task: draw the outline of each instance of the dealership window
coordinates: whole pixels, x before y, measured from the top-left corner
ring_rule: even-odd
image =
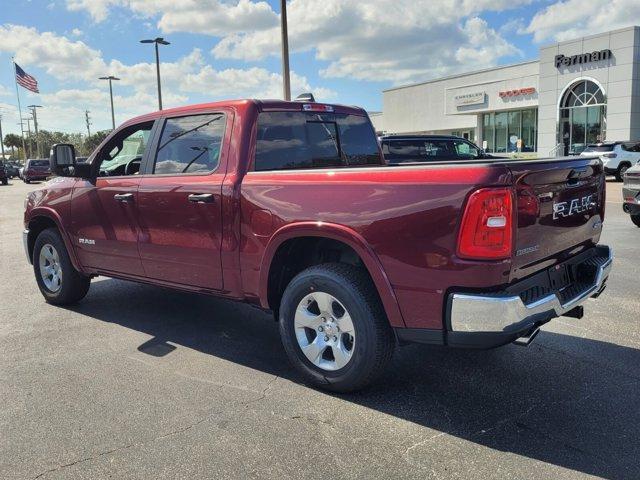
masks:
[[[486,141],[486,151],[502,153],[519,151],[528,152],[536,151],[537,135],[537,109],[525,109],[505,112],[493,112],[482,115],[482,135],[483,141]],[[518,139],[521,143],[520,150],[518,150]]]
[[[559,126],[559,143],[563,144],[565,155],[580,154],[588,144],[599,142],[605,138],[606,122],[606,99],[604,93],[596,83],[588,80],[583,80],[571,85],[564,94],[561,101],[559,115],[560,119]]]

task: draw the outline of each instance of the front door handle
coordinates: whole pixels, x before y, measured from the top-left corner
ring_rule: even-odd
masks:
[[[122,194],[115,194],[114,197],[115,200],[121,202],[132,202],[135,196],[131,193],[124,193]]]
[[[214,198],[213,194],[207,193],[203,193],[205,194],[190,194],[188,197],[188,201],[194,203],[213,203],[214,199]]]

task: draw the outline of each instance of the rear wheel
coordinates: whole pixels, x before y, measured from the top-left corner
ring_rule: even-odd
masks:
[[[625,163],[619,166],[617,171],[616,174],[616,180],[620,182],[621,181],[623,181],[624,175],[626,172],[630,167],[631,166]]]
[[[631,219],[634,224],[639,227],[640,227],[640,214],[634,214],[636,215],[631,215]]]
[[[2,180],[2,184],[5,185],[9,184],[8,183],[8,178],[3,178]]]
[[[366,387],[381,374],[392,355],[395,344],[394,337],[374,286],[365,272],[350,265],[342,264],[325,264],[306,269],[295,277],[287,287],[281,300],[279,324],[282,341],[289,359],[306,380],[315,385],[328,390],[343,392],[353,391]]]
[[[90,286],[90,279],[79,272],[74,268],[59,232],[53,228],[42,230],[35,242],[33,254],[33,261],[34,271],[39,288],[46,301],[53,304],[64,305],[76,303],[86,295]]]

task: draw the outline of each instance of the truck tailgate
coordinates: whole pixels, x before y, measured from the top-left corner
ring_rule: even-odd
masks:
[[[512,280],[522,278],[543,268],[551,266],[597,243],[601,234],[605,203],[605,177],[602,164],[598,158],[582,157],[566,157],[558,159],[509,162],[508,166],[513,173],[517,199],[517,213],[515,239],[511,276]]]

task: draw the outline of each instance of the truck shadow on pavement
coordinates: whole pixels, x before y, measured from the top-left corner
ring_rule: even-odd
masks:
[[[640,478],[640,350],[601,341],[543,331],[529,348],[509,346],[489,351],[467,351],[417,345],[399,348],[389,369],[376,385],[361,393],[337,396],[342,399],[452,436],[418,443],[406,451],[406,460],[417,465],[431,460],[445,448],[467,455],[475,450],[462,445],[468,442],[603,478],[616,479]],[[296,382],[300,380],[288,363],[279,339],[277,324],[261,311],[239,303],[114,280],[107,279],[93,283],[87,299],[71,309],[83,315],[145,333],[154,337],[137,348],[142,352],[159,357],[170,355],[176,349],[185,347]],[[567,320],[578,326],[578,320]]]

